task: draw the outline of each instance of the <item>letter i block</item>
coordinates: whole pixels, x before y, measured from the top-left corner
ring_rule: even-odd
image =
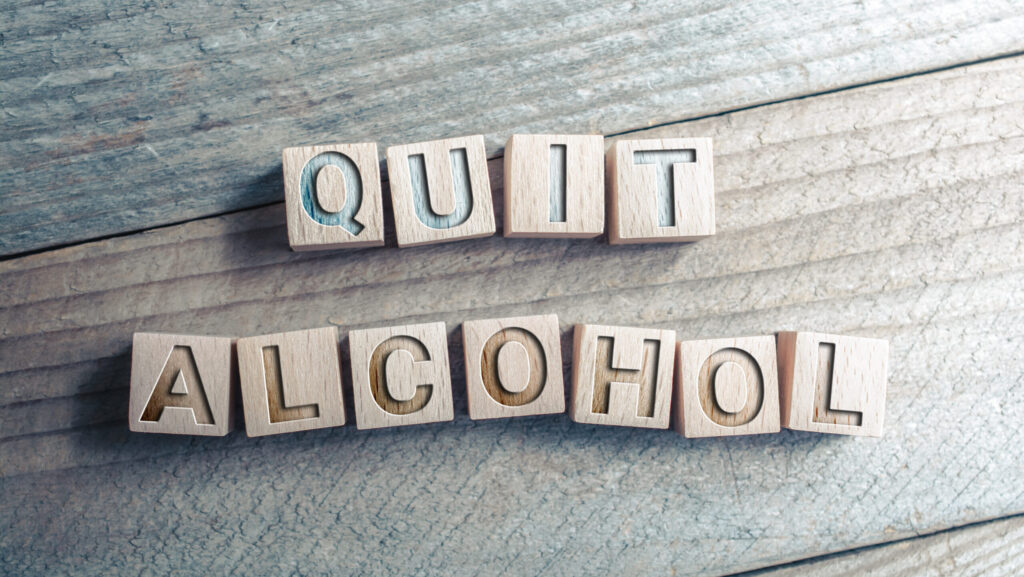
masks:
[[[559,413],[565,412],[565,404],[559,324],[556,314],[512,318],[469,321],[463,324],[463,335],[469,413],[471,420]]]
[[[139,432],[216,436],[225,436],[233,427],[234,392],[236,380],[234,342],[233,338],[147,333],[135,333],[133,337],[129,411],[129,430]]]
[[[333,327],[322,328],[274,334],[239,339],[237,345],[242,395],[247,434],[251,437],[339,426],[346,424],[341,385],[341,363],[337,329]]]
[[[742,338],[686,341],[680,342],[677,355],[675,421],[676,430],[688,438],[774,433],[780,432],[779,387],[777,373],[775,336],[770,335]]]
[[[389,147],[387,151],[388,170],[398,245],[402,247],[464,239],[491,236],[496,232],[484,140],[480,135]]]
[[[781,396],[781,412],[782,426],[792,429],[816,432],[878,437],[882,436],[887,382],[888,342],[884,340],[808,332],[783,332],[778,335],[777,347]]]
[[[570,416],[573,421],[581,423],[667,429],[669,424],[675,344],[675,331],[590,325],[577,325],[574,334],[572,401],[570,405]]]
[[[543,237],[588,238],[604,233],[604,140],[602,136],[582,135],[513,135],[506,143],[504,161],[504,237]]]
[[[351,331],[349,337],[357,429],[368,429],[448,421],[454,419],[450,370],[445,323],[433,323]]]
[[[287,148],[282,152],[288,234],[290,247],[296,251],[373,246],[383,246],[384,236],[382,198],[377,147],[374,143],[295,147]]]
[[[711,138],[679,138],[655,140],[619,140],[607,151],[606,160],[609,183],[609,243],[616,244],[651,242],[680,242],[697,240],[715,234],[715,204]]]

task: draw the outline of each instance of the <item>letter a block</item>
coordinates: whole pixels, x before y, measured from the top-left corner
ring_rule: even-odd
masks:
[[[669,424],[675,344],[675,331],[590,325],[577,325],[574,334],[573,382],[570,416],[573,421],[581,423],[667,429]]]
[[[679,344],[677,356],[675,420],[676,430],[689,438],[775,433],[780,432],[780,415],[775,336],[770,335],[742,338],[684,341]]]
[[[694,241],[715,234],[715,206],[711,138],[680,138],[656,140],[619,140],[607,151],[606,160],[609,183],[609,240],[611,244]]]
[[[357,429],[369,429],[453,420],[453,405],[446,330],[443,322],[351,331],[349,337]]]
[[[878,437],[882,436],[887,382],[888,344],[885,340],[807,332],[783,332],[778,335],[778,358],[781,399],[782,426],[792,429],[816,432]]]
[[[341,367],[338,334],[335,327],[313,329],[244,338],[237,343],[242,395],[247,434],[251,437],[339,426],[346,424],[341,385]]]
[[[402,247],[464,239],[491,236],[496,232],[484,140],[480,135],[389,147],[387,151],[388,170],[398,245]]]
[[[605,193],[603,136],[587,135],[513,135],[506,143],[504,161],[504,237],[545,237],[588,238],[604,233],[604,197]]]
[[[471,420],[559,413],[565,412],[565,405],[559,325],[556,314],[500,319],[468,321],[463,324],[463,335],[469,413]]]
[[[383,246],[384,238],[382,198],[377,147],[374,143],[295,147],[283,149],[283,167],[289,244],[295,251],[372,246]]]
[[[234,347],[233,338],[147,333],[135,333],[133,337],[129,411],[129,430],[139,432],[216,436],[225,436],[233,427],[233,392],[235,388]]]

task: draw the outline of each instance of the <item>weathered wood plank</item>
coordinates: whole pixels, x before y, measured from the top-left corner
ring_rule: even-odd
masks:
[[[189,0],[139,4],[114,0],[10,3],[0,14],[0,111],[0,254],[8,254],[190,219],[281,200],[280,149],[288,145],[373,141],[388,145],[483,132],[492,156],[512,132],[612,133],[1023,50],[1024,15],[1015,1],[790,2],[614,2],[458,2],[282,2],[275,0],[217,3]]]
[[[164,572],[188,566],[210,572],[426,573],[443,567],[455,574],[665,573],[710,574],[747,569],[1024,511],[1024,466],[1015,450],[1024,435],[1024,116],[1024,59],[1017,58],[650,130],[643,137],[706,135],[715,137],[719,235],[696,244],[614,247],[602,241],[488,239],[408,250],[389,248],[312,255],[288,252],[280,205],[0,263],[0,354],[0,556],[16,571]],[[687,440],[672,432],[609,429],[572,424],[565,416],[474,422],[467,417],[457,323],[467,319],[558,312],[566,348],[570,323],[587,322],[672,328],[684,339],[810,329],[888,338],[892,344],[886,435],[881,439],[855,439],[791,432],[744,439]],[[255,440],[236,433],[221,440],[130,435],[124,423],[129,343],[132,330],[253,334],[337,324],[345,329],[429,321],[449,323],[456,415],[454,423],[367,433],[349,427]]]
[[[741,577],[841,577],[865,575],[880,577],[927,577],[943,575],[1001,577],[1014,577],[1020,575],[1022,558],[1024,554],[1024,516],[1015,516],[946,531],[922,537],[808,561],[780,568],[746,573]]]

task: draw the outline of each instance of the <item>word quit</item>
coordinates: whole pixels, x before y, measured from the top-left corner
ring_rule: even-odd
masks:
[[[506,144],[504,162],[504,236],[587,238],[605,233],[606,173],[607,169],[608,237],[611,243],[694,241],[715,234],[715,204],[711,138],[684,138],[653,140],[617,140],[605,154],[602,135],[513,135]],[[484,140],[480,135],[389,147],[385,155],[398,246],[402,247],[490,236],[496,231]],[[296,251],[384,245],[382,187],[376,143],[289,147],[282,152],[289,245]]]
[[[577,423],[668,429],[671,411],[676,430],[689,438],[776,433],[783,427],[799,430],[850,435],[882,436],[889,346],[886,340],[808,332],[784,332],[774,335],[676,342],[675,331],[581,324],[574,327],[569,415]],[[236,389],[240,389],[247,435],[251,437],[346,425],[338,328],[330,327],[243,338],[137,333],[133,336],[129,428],[138,432],[223,436],[233,427]],[[350,331],[348,339],[356,428],[371,429],[453,420],[452,377],[444,322]],[[486,419],[563,413],[566,409],[559,321],[555,315],[467,321],[461,326],[469,418]]]

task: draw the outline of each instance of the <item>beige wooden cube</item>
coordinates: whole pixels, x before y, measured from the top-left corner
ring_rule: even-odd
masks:
[[[571,419],[579,423],[667,429],[669,424],[675,344],[675,331],[580,324],[575,326],[572,387]]]
[[[604,201],[605,193],[603,136],[597,135],[514,135],[507,141],[504,158],[504,237],[538,237],[585,238],[598,236],[604,232]]]
[[[388,147],[386,155],[398,245],[402,247],[490,236],[496,232],[484,139],[479,135]]]
[[[565,404],[559,324],[556,314],[469,321],[462,326],[465,361],[468,405],[471,420],[560,413],[565,412]]]
[[[776,433],[780,432],[780,416],[776,345],[775,335],[734,338],[684,341],[679,343],[676,360],[675,429],[690,438]]]
[[[791,429],[827,433],[879,437],[882,436],[887,383],[888,341],[877,339],[808,332],[781,332],[777,341],[781,403],[781,420],[783,426]]]
[[[133,337],[129,408],[129,430],[137,432],[214,436],[223,436],[233,429],[236,380],[234,339],[226,337],[197,336],[153,333],[135,333]]]
[[[282,154],[289,245],[296,251],[373,246],[382,246],[384,242],[383,211],[378,153],[376,143],[292,147],[284,149]]]
[[[336,326],[265,335],[239,339],[237,343],[241,387],[247,434],[252,437],[340,426],[345,425],[345,412],[341,381],[340,345]]]
[[[350,331],[349,339],[357,429],[367,429],[448,421],[454,418],[446,328],[443,322]]]
[[[608,151],[606,160],[609,185],[609,240],[611,244],[694,241],[715,234],[715,202],[711,138],[675,138],[651,140],[617,140]]]

